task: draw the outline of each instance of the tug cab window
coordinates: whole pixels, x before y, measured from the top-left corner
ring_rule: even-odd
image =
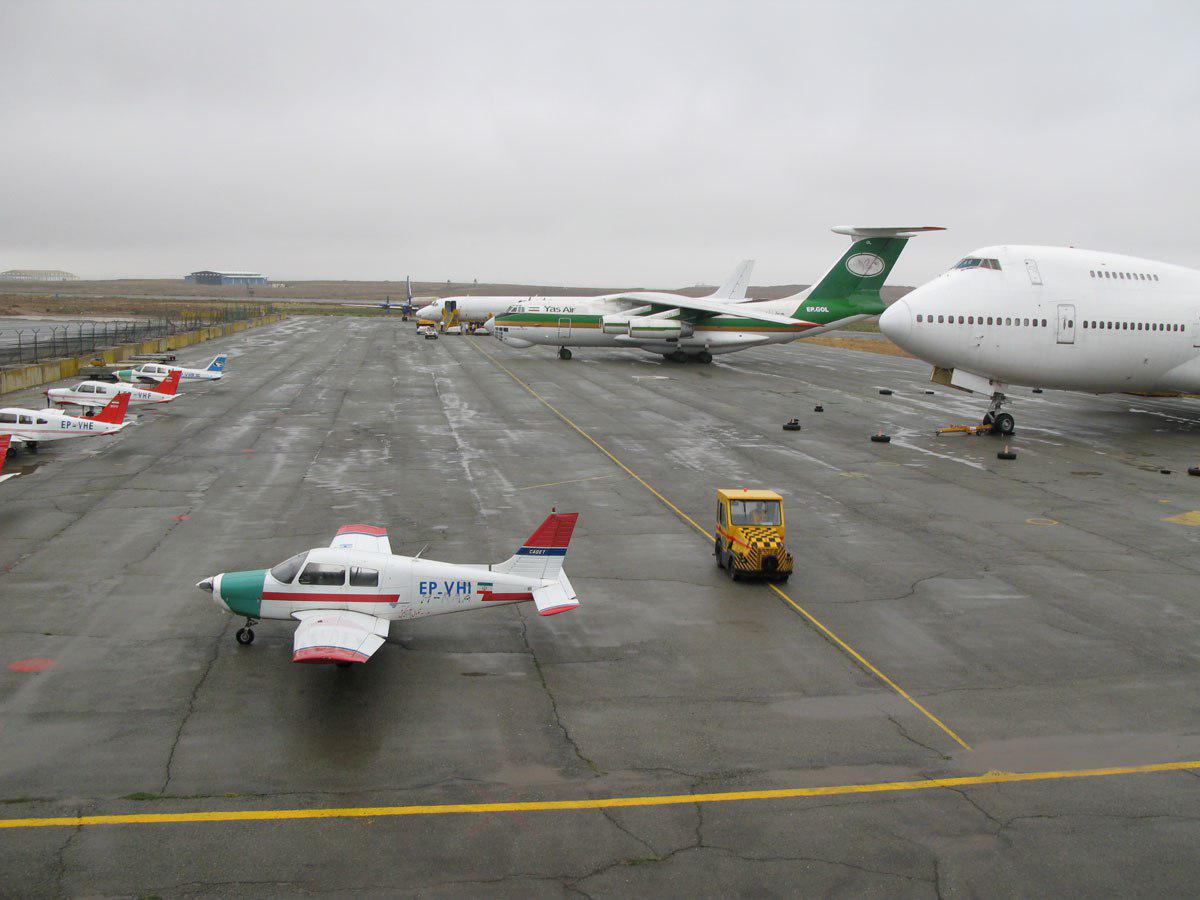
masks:
[[[729,504],[731,524],[736,526],[759,525],[780,526],[782,522],[781,503],[777,500],[731,500]]]
[[[379,573],[377,570],[355,566],[350,569],[349,585],[353,586],[364,587],[378,587],[379,583]]]
[[[286,584],[290,584],[302,566],[307,555],[307,551],[296,555],[273,567],[270,571],[272,578],[281,583]]]
[[[344,566],[332,564],[318,563],[313,562],[306,565],[298,580],[299,584],[323,586],[342,586],[345,582],[346,571]]]

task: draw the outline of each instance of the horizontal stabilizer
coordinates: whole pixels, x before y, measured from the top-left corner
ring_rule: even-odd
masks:
[[[548,616],[570,611],[578,607],[580,603],[566,574],[560,570],[558,576],[558,580],[534,589],[532,593],[536,608],[540,616]]]
[[[947,230],[943,226],[909,226],[887,227],[847,226],[834,226],[831,230],[836,233],[846,235],[856,239],[872,237],[900,237],[909,238],[921,233]]]

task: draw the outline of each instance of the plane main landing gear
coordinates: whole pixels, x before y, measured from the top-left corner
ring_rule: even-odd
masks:
[[[991,433],[1007,436],[1013,434],[1015,430],[1015,419],[1011,414],[1001,411],[1001,407],[1005,399],[1005,395],[998,391],[993,393],[990,406],[983,419],[983,424],[989,427]]]
[[[688,355],[682,350],[677,350],[673,352],[665,355],[665,359],[672,362],[679,363],[686,363],[688,360]]]
[[[560,347],[558,351],[558,355],[561,360],[569,360],[572,358],[572,354],[571,350],[565,347]]]
[[[713,356],[708,350],[704,350],[694,356],[695,361],[702,364],[710,364],[713,360]]]
[[[251,626],[257,621],[247,617],[245,626],[239,629],[236,633],[235,638],[238,644],[243,645],[249,645],[253,643],[255,636],[254,632]]]

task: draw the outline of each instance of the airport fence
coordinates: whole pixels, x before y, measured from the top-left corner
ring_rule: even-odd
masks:
[[[0,327],[0,366],[28,364],[70,356],[87,354],[122,344],[148,341],[211,326],[246,320],[266,315],[274,311],[274,305],[227,304],[212,310],[189,310],[158,317],[45,324],[27,327],[11,328]]]

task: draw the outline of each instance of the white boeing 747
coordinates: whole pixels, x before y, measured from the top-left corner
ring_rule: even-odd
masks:
[[[1146,259],[1098,251],[1059,247],[1006,245],[977,249],[950,270],[891,305],[880,318],[881,331],[899,346],[933,365],[932,381],[992,397],[983,424],[999,435],[1014,432],[1014,416],[1000,410],[1010,386],[1024,386],[1085,392],[1172,395],[1200,393],[1200,271]]]

